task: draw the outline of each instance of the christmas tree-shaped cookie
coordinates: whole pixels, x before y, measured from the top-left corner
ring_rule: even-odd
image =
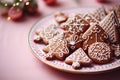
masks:
[[[115,57],[120,58],[120,45],[118,43],[117,45],[113,44],[112,47],[112,48],[114,51],[114,53]]]
[[[47,47],[43,49],[46,50],[48,50],[48,53],[46,55],[46,59],[50,60],[56,58],[54,59],[64,60],[65,57],[69,55],[69,51],[67,46],[67,42],[65,38],[64,39],[64,35],[60,34],[55,37],[51,39],[53,40],[50,40],[49,45],[45,46]]]
[[[115,11],[113,11],[107,15],[100,23],[100,25],[109,36],[109,39],[111,43],[118,43],[119,41],[119,34],[118,30],[120,29],[119,26],[120,28],[119,22],[116,15]]]
[[[84,49],[80,48],[78,49],[69,56],[66,58],[65,63],[70,64],[71,64],[74,69],[82,67],[80,66],[82,65],[87,66],[91,65],[92,61],[91,60],[86,54],[83,50]]]
[[[92,14],[98,21],[101,21],[107,14],[105,9],[102,5],[102,7],[97,8]]]
[[[84,40],[83,45],[83,49],[86,50],[88,49],[89,45],[90,45],[95,42],[105,42],[108,38],[108,36],[102,28],[103,27],[99,26],[99,24],[95,24],[93,25],[84,33],[82,37]]]

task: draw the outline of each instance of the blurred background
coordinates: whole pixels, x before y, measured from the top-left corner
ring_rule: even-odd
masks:
[[[34,13],[32,15],[34,14],[35,16],[38,11],[39,15],[39,16],[36,17],[42,17],[54,12],[65,9],[67,9],[79,7],[81,8],[82,7],[94,7],[103,6],[107,8],[113,6],[113,5],[117,5],[120,4],[120,1],[118,0],[1,0],[0,3],[1,1],[2,5],[0,8],[0,14],[4,15],[2,14],[6,12],[7,13],[8,13],[8,17],[9,15],[10,17],[11,13],[9,14],[8,12],[13,11],[14,11],[14,15],[15,13],[15,9],[14,10],[12,9],[11,11],[11,7],[13,6],[16,7],[17,5],[17,8],[22,9],[23,15],[26,12],[28,12],[28,14]],[[20,11],[18,12],[16,12],[18,15],[18,19],[19,17],[21,18],[20,14],[17,13],[20,13]],[[10,19],[10,18],[9,16],[8,19],[9,21]]]

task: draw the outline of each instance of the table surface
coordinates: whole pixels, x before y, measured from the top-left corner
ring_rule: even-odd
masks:
[[[81,0],[79,1],[81,2],[77,3],[73,0],[58,0],[58,4],[53,6],[47,6],[41,1],[43,0],[38,0],[40,14],[35,16],[25,16],[23,20],[18,22],[11,21],[7,21],[7,19],[3,17],[0,16],[0,80],[119,80],[120,78],[119,73],[120,75],[120,69],[108,73],[96,74],[92,75],[74,74],[59,71],[48,66],[44,64],[35,57],[33,55],[28,43],[28,35],[31,28],[38,20],[47,15],[62,9],[66,9],[76,7],[81,7],[88,6],[88,7],[92,6],[96,7],[97,6],[101,6],[102,3],[98,3],[94,0]],[[111,0],[114,1],[110,3],[106,3],[102,4],[103,5],[106,7],[111,7],[109,6],[114,5],[120,3],[120,0]]]

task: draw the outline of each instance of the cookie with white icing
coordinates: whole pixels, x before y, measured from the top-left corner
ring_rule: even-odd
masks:
[[[114,55],[116,58],[120,58],[120,45],[118,44],[114,44],[111,46],[114,51]]]
[[[67,21],[65,23],[61,24],[61,28],[65,30],[66,31],[70,32],[71,33],[77,33],[75,34],[80,33],[84,33],[89,27],[90,26],[88,22],[81,18],[81,15],[74,15],[76,16],[69,17]]]
[[[82,41],[83,41],[82,37],[82,33],[81,35],[75,34],[71,34],[70,36],[66,38],[66,39],[68,43],[68,47],[73,51],[77,49],[82,46]],[[66,35],[67,35],[67,34],[66,33]]]
[[[91,59],[96,63],[101,64],[108,63],[111,59],[112,58],[112,54],[113,54],[111,49],[109,45],[103,42],[96,42],[92,44],[91,44],[88,49],[88,54]]]
[[[95,24],[93,25],[83,34],[82,38],[84,39],[83,46],[82,48],[85,50],[87,50],[90,44],[91,45],[92,43],[99,42],[106,42],[108,40],[108,36],[102,28],[103,27],[99,26],[99,24]]]
[[[64,22],[68,19],[68,16],[61,12],[57,12],[56,14],[55,12],[54,18],[55,16],[55,21],[59,24],[63,23]]]
[[[103,18],[104,20],[104,18],[107,14],[105,8],[102,6],[98,8],[94,11],[93,11],[92,15],[99,21],[101,21]]]
[[[120,41],[119,35],[119,31],[118,31],[120,28],[119,22],[116,15],[115,11],[113,11],[109,13],[100,23],[100,25],[109,36],[109,39],[111,43],[119,43]]]
[[[83,15],[84,20],[85,20],[91,25],[96,24],[94,23],[99,23],[99,21],[92,16],[92,15],[88,13]]]
[[[40,39],[39,42],[42,41],[46,44],[48,44],[50,39],[51,39],[58,34],[60,33],[57,31],[57,26],[53,25],[48,25],[50,26],[40,29],[39,31],[39,28],[36,32],[37,37],[34,38],[35,43],[38,39],[39,38]]]
[[[67,46],[67,42],[66,39],[65,39],[63,34],[60,34],[51,39],[49,45],[47,45],[44,49],[44,50],[47,49],[46,52],[48,49],[48,53],[46,55],[46,59],[50,60],[55,59],[62,60],[66,59],[64,58],[69,55],[69,50]]]
[[[113,6],[109,11],[110,13],[111,11],[115,11],[118,19],[119,21],[119,24],[120,24],[120,4],[118,5]],[[120,29],[119,29],[120,30]],[[120,31],[119,32],[120,32]]]
[[[65,59],[65,63],[70,64],[71,64],[74,69],[80,68],[82,66],[90,66],[92,63],[92,61],[87,55],[82,48],[80,48],[78,49]]]
[[[59,34],[57,35],[53,38],[49,40],[49,44],[44,47],[43,46],[43,51],[47,53],[50,51],[50,47],[53,48],[54,48],[54,46],[59,38],[61,38],[59,39],[63,38],[64,35],[63,34]]]
[[[41,42],[42,40],[40,36],[38,35],[34,35],[34,42],[37,43]]]
[[[109,9],[108,13],[112,12],[110,11],[115,11],[117,15],[118,18],[120,18],[120,5],[117,5],[113,6],[113,7]]]

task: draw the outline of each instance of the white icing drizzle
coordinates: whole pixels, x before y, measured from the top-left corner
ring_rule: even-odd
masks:
[[[120,57],[120,45],[118,43],[117,45],[113,45],[114,53],[116,57]]]
[[[34,40],[38,41],[42,39],[41,38],[39,35],[35,35],[34,38]]]
[[[88,21],[91,19],[88,15],[86,18],[85,16],[85,20]]]
[[[120,56],[120,48],[117,48],[116,52],[115,50],[115,56],[118,57]]]
[[[80,42],[82,42],[82,40],[81,35],[80,35],[74,34],[76,35],[71,35],[70,39],[66,40],[68,41],[68,45],[69,43],[71,47],[69,48],[74,49],[77,47],[75,45]]]
[[[61,15],[62,16],[57,16],[55,17],[56,21],[60,21],[59,22],[67,20],[66,19],[66,17]]]
[[[71,41],[68,43],[72,45],[72,46],[76,44],[75,41]]]
[[[101,30],[96,26],[95,26],[92,31],[94,34],[95,32],[95,36],[96,40],[94,41],[98,42],[98,38],[97,40],[98,36],[98,32],[99,34]]]
[[[73,62],[72,67],[75,69],[80,67],[80,63],[76,62]]]

